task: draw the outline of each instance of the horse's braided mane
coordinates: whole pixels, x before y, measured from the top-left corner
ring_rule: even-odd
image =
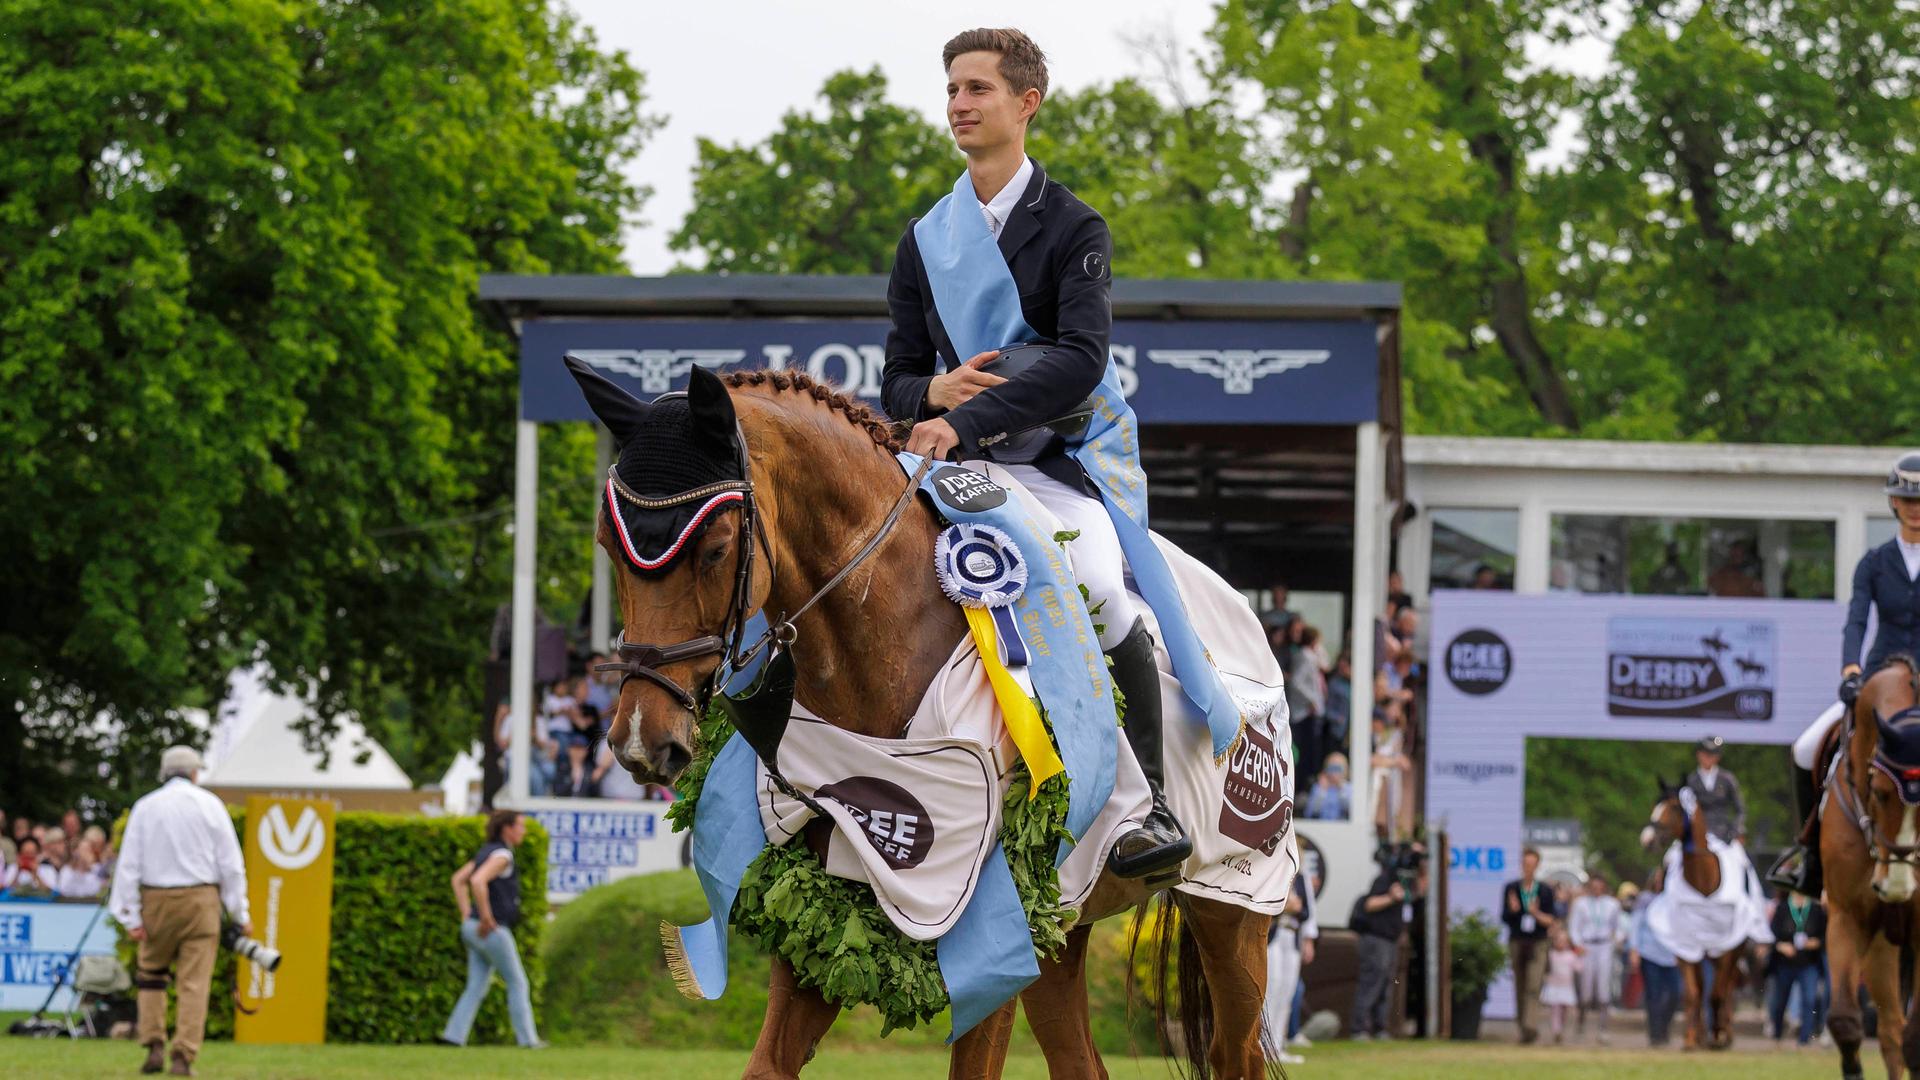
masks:
[[[890,452],[897,452],[904,448],[893,427],[865,404],[831,388],[800,371],[756,369],[732,371],[723,376],[723,381],[729,388],[762,387],[809,396],[815,401],[842,415],[847,422],[863,430],[877,446]]]

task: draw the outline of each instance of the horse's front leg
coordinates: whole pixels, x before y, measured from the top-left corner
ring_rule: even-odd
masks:
[[[1863,1036],[1859,995],[1862,972],[1862,958],[1867,950],[1866,935],[1841,904],[1832,906],[1828,930],[1827,948],[1832,984],[1827,1028],[1836,1042],[1841,1058],[1843,1080],[1862,1080],[1863,1075],[1859,1052]]]
[[[1901,1052],[1903,1023],[1899,982],[1899,948],[1876,936],[1872,942],[1866,960],[1866,982],[1878,1015],[1877,1040],[1889,1080],[1900,1080],[1905,1075]]]
[[[950,1053],[950,1080],[998,1080],[1003,1071],[1015,1014],[1015,1001],[1009,1000],[993,1013],[982,1020],[954,1043]]]
[[[1687,1026],[1683,1048],[1689,1051],[1699,1049],[1704,1042],[1704,1000],[1702,970],[1701,963],[1681,961],[1680,965],[1685,995]]]
[[[815,1048],[837,1017],[840,1007],[827,1001],[817,989],[800,987],[790,964],[776,956],[772,962],[768,1001],[762,1028],[744,1075],[744,1080],[793,1080],[812,1057]]]
[[[1905,1020],[1902,1043],[1902,1049],[1905,1066],[1911,1075],[1920,1078],[1920,993],[1916,993]],[[1920,912],[1909,908],[1908,916],[1911,921],[1908,941],[1920,941]],[[1920,987],[1920,950],[1916,950],[1913,974],[1913,986]]]
[[[1021,994],[1029,1025],[1045,1056],[1050,1080],[1107,1080],[1108,1075],[1091,1038],[1090,1015],[1085,975],[1091,925],[1080,925],[1068,933],[1065,945],[1056,959],[1041,961],[1039,978]]]
[[[1711,995],[1712,1017],[1709,1047],[1717,1050],[1730,1048],[1733,1040],[1732,1023],[1737,995],[1740,951],[1736,949],[1712,959],[1714,983]]]
[[[1181,912],[1194,936],[1212,1005],[1214,1027],[1209,1056],[1215,1075],[1223,1080],[1250,1080],[1267,1075],[1260,1037],[1266,984],[1266,939],[1273,917],[1228,904],[1196,897],[1181,897]]]

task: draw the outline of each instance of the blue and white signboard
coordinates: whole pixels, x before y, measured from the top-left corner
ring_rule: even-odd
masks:
[[[674,833],[664,815],[665,802],[612,805],[586,803],[591,809],[542,809],[528,812],[549,834],[548,893],[550,902],[564,902],[596,885],[627,876],[679,868],[684,837]]]
[[[39,1008],[62,975],[78,947],[81,955],[112,955],[116,948],[115,922],[94,904],[17,901],[0,901],[0,1011],[31,1011]],[[64,1009],[72,997],[72,990],[63,988],[51,1007]]]
[[[1216,424],[1356,424],[1378,418],[1378,348],[1374,321],[1214,320],[1171,321],[1119,320],[1114,325],[1110,352],[1124,392],[1143,423]],[[522,327],[521,396],[523,418],[541,421],[588,420],[592,416],[561,360],[570,351],[644,400],[684,387],[692,367],[796,369],[879,406],[885,361],[886,320],[741,319],[737,320],[633,320],[530,320]]]
[[[1713,733],[1733,743],[1787,744],[1834,700],[1845,605],[1824,601],[1440,591],[1433,596],[1428,711],[1427,818],[1448,828],[1451,914],[1478,910],[1496,919],[1505,883],[1518,878],[1523,840],[1526,741],[1530,736],[1673,742],[1669,778],[1693,767],[1689,743]],[[1513,1016],[1512,985],[1503,973],[1488,999],[1486,1016]],[[1644,794],[1650,810],[1655,782],[1648,776]]]

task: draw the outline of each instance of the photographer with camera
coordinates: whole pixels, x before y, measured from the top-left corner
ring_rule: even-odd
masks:
[[[1364,897],[1357,901],[1350,916],[1350,927],[1356,932],[1359,964],[1355,997],[1350,1016],[1350,1033],[1355,1040],[1388,1039],[1389,994],[1397,966],[1399,940],[1411,920],[1414,901],[1425,892],[1425,852],[1418,844],[1384,845],[1375,854],[1382,869]]]
[[[138,1039],[149,1050],[142,1073],[160,1073],[165,1065],[168,969],[174,969],[178,1000],[170,1074],[191,1076],[203,1036],[215,953],[222,935],[221,914],[223,906],[242,936],[251,934],[244,861],[229,811],[219,798],[197,785],[202,759],[192,747],[174,746],[162,755],[161,786],[135,803],[126,825],[109,902],[110,911],[137,944]]]

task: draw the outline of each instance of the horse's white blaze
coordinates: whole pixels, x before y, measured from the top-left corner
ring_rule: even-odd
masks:
[[[1884,899],[1894,902],[1904,902],[1912,897],[1915,886],[1914,870],[1910,862],[1890,862],[1881,895]],[[1903,807],[1900,830],[1895,843],[1905,848],[1913,845],[1920,830],[1916,822],[1917,807]]]
[[[627,716],[627,736],[621,749],[621,756],[625,761],[637,765],[647,763],[648,757],[642,735],[643,710],[637,701]]]
[[[1649,814],[1649,821],[1651,825],[1656,826],[1661,825],[1662,819],[1661,811],[1665,804],[1664,802],[1653,807]]]
[[[1657,837],[1655,826],[1649,825],[1642,829],[1640,835],[1640,843],[1643,848],[1652,847]]]

